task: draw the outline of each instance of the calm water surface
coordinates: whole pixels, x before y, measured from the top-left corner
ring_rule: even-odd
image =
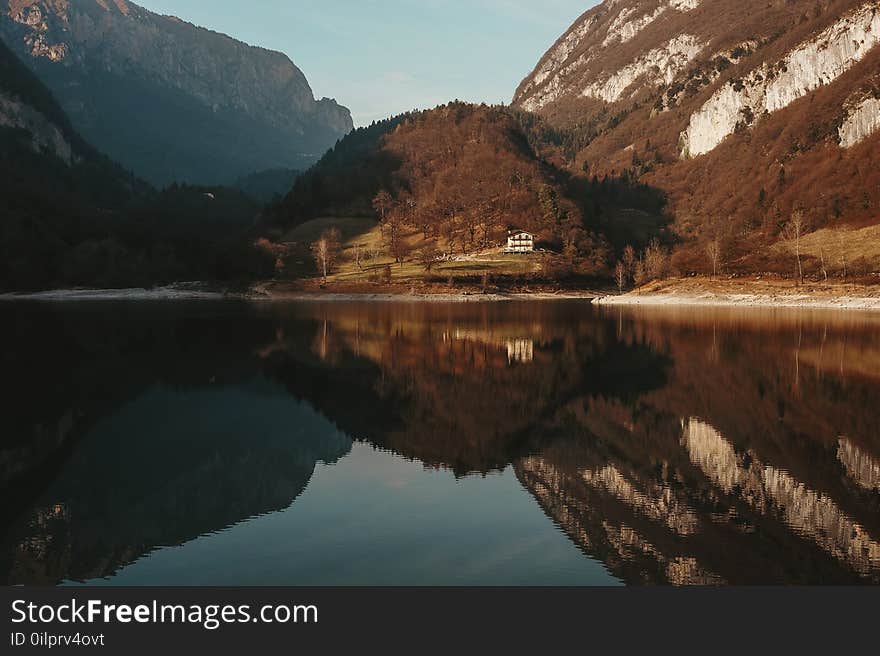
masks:
[[[595,310],[583,302],[458,305],[396,304],[302,304],[253,306],[231,303],[12,305],[0,307],[3,370],[8,389],[0,402],[4,426],[0,440],[0,574],[6,584],[108,583],[122,585],[415,585],[880,584],[880,315],[752,310]]]

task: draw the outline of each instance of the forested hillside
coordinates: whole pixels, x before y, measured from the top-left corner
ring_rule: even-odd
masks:
[[[53,97],[7,47],[0,43],[0,290],[40,289],[55,286],[111,286],[148,285],[184,280],[233,280],[266,273],[261,256],[252,249],[248,236],[260,207],[238,191],[177,186],[160,193],[105,157],[80,138]]]
[[[383,151],[382,146],[385,137],[408,119],[410,115],[398,115],[355,130],[343,138],[312,167],[297,179],[291,191],[284,199],[278,217],[283,224],[296,223],[322,215],[353,216],[373,216],[372,201],[379,189],[392,186],[391,175],[396,166]]]
[[[563,159],[561,137],[539,119],[504,107],[478,106],[455,102],[431,110],[397,117],[350,134],[299,180],[276,211],[275,221],[286,229],[320,216],[356,216],[373,218],[382,225],[389,250],[394,249],[395,233],[412,230],[443,252],[466,254],[504,244],[510,228],[534,232],[541,247],[564,256],[576,271],[607,274],[615,253],[629,243],[641,245],[664,233],[663,195],[623,178],[576,176],[556,165]]]

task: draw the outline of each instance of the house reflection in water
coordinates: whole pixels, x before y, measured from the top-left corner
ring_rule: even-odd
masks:
[[[534,341],[530,339],[511,339],[506,342],[509,363],[531,363],[534,359]]]
[[[530,338],[511,338],[488,331],[467,329],[457,329],[444,333],[442,338],[444,342],[453,341],[467,341],[485,344],[502,349],[506,349],[509,364],[519,363],[524,364],[533,363],[535,356],[535,341]]]

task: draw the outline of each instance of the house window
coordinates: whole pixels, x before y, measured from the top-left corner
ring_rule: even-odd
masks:
[[[509,233],[507,251],[514,253],[530,253],[534,252],[534,237],[532,234],[522,231],[513,231]]]

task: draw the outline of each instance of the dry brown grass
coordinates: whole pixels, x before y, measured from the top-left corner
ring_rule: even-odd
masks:
[[[422,234],[412,230],[404,238],[413,253],[401,264],[387,255],[381,228],[372,219],[352,218],[321,218],[303,224],[290,231],[284,238],[295,254],[292,273],[314,275],[313,267],[307,247],[326,230],[333,228],[340,230],[343,239],[342,256],[339,265],[327,281],[333,285],[385,282],[386,267],[391,267],[391,284],[406,283],[420,283],[427,277],[444,279],[471,279],[485,275],[491,277],[534,274],[540,270],[541,257],[503,254],[501,247],[467,256],[457,256],[452,260],[438,262],[429,274],[416,260],[415,251],[424,244]],[[441,239],[437,246],[442,253],[446,245]],[[358,248],[362,258],[359,266],[357,260]]]
[[[850,264],[860,258],[864,258],[872,262],[880,262],[880,224],[860,229],[836,228],[826,228],[804,236],[801,241],[802,250],[805,254],[818,258],[824,251],[826,258],[832,259],[835,269],[844,256]]]
[[[841,297],[880,297],[880,286],[830,281],[826,283],[810,282],[798,286],[794,280],[787,280],[771,277],[756,276],[752,278],[722,278],[713,280],[707,277],[674,278],[650,283],[641,289],[641,294],[665,294],[698,295],[707,293],[732,295],[799,296],[807,295],[814,298]]]
[[[880,224],[860,229],[855,229],[844,227],[822,229],[801,237],[801,251],[804,258],[810,261],[809,269],[812,276],[821,275],[821,264],[823,260],[829,277],[842,278],[845,261],[848,278],[863,278],[866,266],[870,273],[876,272],[880,266]],[[794,258],[794,242],[786,241],[775,245],[769,250],[773,253],[790,259]]]

